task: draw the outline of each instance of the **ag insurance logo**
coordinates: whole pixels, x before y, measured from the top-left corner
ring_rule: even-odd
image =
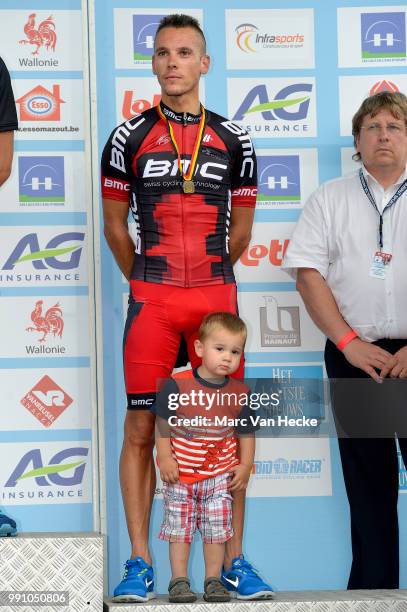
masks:
[[[19,156],[18,161],[19,201],[21,206],[32,206],[63,205],[65,200],[64,156]]]
[[[361,44],[362,60],[391,59],[406,58],[406,25],[405,12],[399,12],[361,13]]]
[[[245,128],[254,137],[260,138],[281,137],[305,137],[316,136],[315,85],[315,79],[308,77],[300,78],[272,78],[261,81],[254,79],[228,78],[228,112],[233,121]]]
[[[60,228],[54,227],[39,228],[36,232],[32,227],[21,227],[17,232],[15,227],[3,228],[2,241],[0,245],[0,287],[29,285],[38,284],[44,285],[67,284],[77,284],[86,282],[87,275],[86,260],[83,254],[86,233],[78,231],[67,231],[67,227],[61,226]]]
[[[8,443],[2,444],[2,461],[0,467],[0,503],[25,504],[48,504],[87,503],[91,501],[90,447],[88,442],[73,442],[52,442],[18,444]]]

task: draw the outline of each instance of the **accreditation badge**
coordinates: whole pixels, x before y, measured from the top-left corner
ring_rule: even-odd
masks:
[[[392,258],[391,254],[380,251],[377,251],[374,255],[369,274],[372,277],[384,280],[386,277],[386,273],[390,262]]]

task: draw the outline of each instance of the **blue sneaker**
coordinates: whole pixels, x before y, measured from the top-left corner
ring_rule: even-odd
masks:
[[[153,568],[144,561],[142,557],[138,557],[126,561],[123,579],[115,589],[112,602],[145,602],[156,597],[154,590],[154,573]]]
[[[0,536],[13,536],[17,534],[16,522],[12,519],[0,511]]]
[[[222,571],[221,580],[223,584],[228,590],[231,597],[243,600],[266,599],[271,599],[274,595],[273,589],[262,580],[251,564],[244,559],[243,554],[233,559],[230,571]]]

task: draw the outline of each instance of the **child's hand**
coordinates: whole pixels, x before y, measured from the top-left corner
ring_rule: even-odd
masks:
[[[238,491],[245,490],[248,484],[252,469],[252,465],[239,464],[229,469],[233,474],[232,480],[229,489],[231,491]]]
[[[176,483],[179,479],[179,474],[178,465],[176,461],[173,457],[169,456],[162,459],[160,458],[159,460],[160,474],[162,481],[167,483],[172,484]]]

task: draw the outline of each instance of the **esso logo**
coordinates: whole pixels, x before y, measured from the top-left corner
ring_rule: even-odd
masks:
[[[287,249],[289,243],[289,239],[283,240],[271,240],[268,246],[262,244],[250,245],[244,252],[240,258],[241,263],[246,266],[259,266],[260,260],[267,259],[273,266],[281,266],[283,258]]]
[[[30,112],[37,114],[45,114],[51,111],[52,105],[51,101],[47,98],[43,96],[37,96],[32,98],[28,101],[27,106]]]

